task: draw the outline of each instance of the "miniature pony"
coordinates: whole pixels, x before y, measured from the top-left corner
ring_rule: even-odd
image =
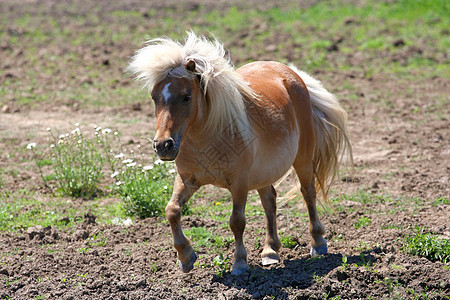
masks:
[[[246,224],[245,209],[248,191],[257,189],[265,212],[267,229],[264,247],[261,255],[263,266],[280,262],[278,252],[281,244],[277,234],[276,215],[276,193],[273,184],[293,167],[301,185],[301,192],[306,203],[309,215],[312,240],[311,255],[327,253],[327,241],[323,238],[324,228],[319,219],[316,207],[316,190],[327,200],[330,185],[338,171],[339,161],[343,153],[351,148],[347,135],[346,123],[347,115],[336,98],[325,89],[319,81],[294,67],[271,61],[256,61],[235,70],[226,55],[223,45],[217,40],[212,41],[189,31],[184,44],[165,38],[154,39],[136,53],[129,66],[129,70],[148,87],[155,104],[157,128],[153,146],[160,159],[167,161],[175,160],[177,170],[172,197],[166,208],[166,215],[170,224],[181,270],[189,273],[197,257],[193,248],[181,228],[181,208],[202,185],[210,184],[227,189],[231,192],[233,205],[230,221],[230,226],[235,238],[234,262],[231,274],[238,275],[247,270],[247,255],[244,245],[243,235]]]

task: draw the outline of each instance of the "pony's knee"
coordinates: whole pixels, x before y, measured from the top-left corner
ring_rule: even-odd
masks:
[[[229,224],[230,222],[230,226],[233,232],[243,232],[245,228],[246,224],[245,214],[242,212],[237,211],[233,211],[230,217]]]
[[[181,217],[181,207],[176,204],[168,202],[170,203],[165,207],[166,217],[171,223],[180,219]]]

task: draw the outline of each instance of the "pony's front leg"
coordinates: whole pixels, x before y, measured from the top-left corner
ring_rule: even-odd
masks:
[[[177,251],[180,269],[185,273],[186,273],[193,269],[193,265],[197,258],[188,238],[184,234],[181,227],[181,208],[189,199],[198,188],[197,186],[194,186],[192,180],[182,178],[179,174],[175,179],[172,198],[167,205],[165,210],[166,212],[166,216],[170,224],[174,242],[174,246]]]
[[[245,213],[245,207],[247,199],[248,189],[247,185],[243,185],[242,182],[237,181],[236,184],[240,183],[239,186],[234,186],[230,190],[232,194],[233,206],[232,213],[230,217],[230,226],[233,233],[235,237],[235,245],[236,247],[234,255],[234,263],[232,267],[232,275],[240,275],[248,269],[247,260],[247,253],[244,246],[243,235],[246,224]]]

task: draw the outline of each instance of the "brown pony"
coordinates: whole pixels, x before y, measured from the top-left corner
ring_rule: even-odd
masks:
[[[270,61],[253,62],[235,70],[227,58],[222,44],[188,32],[184,45],[169,39],[153,39],[145,47],[137,51],[129,66],[129,70],[151,90],[151,96],[154,101],[157,121],[157,129],[153,144],[156,153],[162,160],[175,161],[178,173],[175,180],[172,197],[166,208],[166,215],[170,224],[181,270],[186,273],[191,270],[197,257],[188,239],[183,233],[180,222],[182,205],[203,185],[209,184],[228,189],[232,194],[233,207],[230,219],[230,226],[235,238],[236,248],[232,273],[237,275],[248,269],[243,233],[246,225],[245,208],[248,191],[257,189],[266,215],[267,232],[262,257],[263,265],[278,263],[280,259],[277,253],[281,245],[277,234],[276,215],[276,193],[273,184],[293,167],[301,184],[301,190],[308,209],[312,242],[311,255],[327,253],[327,243],[323,236],[324,228],[319,219],[316,207],[316,191],[320,191],[326,200],[333,177],[337,174],[340,156],[347,150],[351,151],[346,129],[347,115],[336,98],[325,89],[319,81],[292,66]]]

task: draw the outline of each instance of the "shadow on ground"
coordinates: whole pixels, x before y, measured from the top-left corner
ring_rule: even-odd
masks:
[[[219,282],[231,288],[232,287],[243,290],[254,298],[263,298],[266,296],[272,296],[278,298],[288,298],[288,292],[290,288],[295,289],[306,289],[310,287],[317,281],[323,280],[323,277],[331,273],[337,268],[344,265],[364,265],[373,263],[377,260],[371,253],[377,253],[381,250],[377,248],[372,250],[363,252],[359,255],[356,255],[344,258],[343,254],[329,254],[312,258],[306,258],[290,260],[285,260],[281,266],[275,266],[269,269],[256,266],[251,267],[250,271],[240,276],[234,276],[228,273],[222,277],[214,274],[212,282]],[[339,281],[347,279],[348,275],[340,270],[336,270],[336,275]]]

